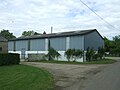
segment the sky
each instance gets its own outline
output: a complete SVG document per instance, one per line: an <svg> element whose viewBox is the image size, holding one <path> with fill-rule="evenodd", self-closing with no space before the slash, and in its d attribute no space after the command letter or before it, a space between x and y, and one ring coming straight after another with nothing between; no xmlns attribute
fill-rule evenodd
<svg viewBox="0 0 120 90"><path fill-rule="evenodd" d="M117 36L115 35L120 35L120 0L83 0L84 4L85 3L100 16L106 21L110 24L108 24L106 23L97 16L91 11L83 4L82 4L80 0L0 0L0 30L5 29L7 29L17 37L19 37L21 36L23 31L27 31L32 30L39 33L43 33L45 30L47 34L51 32L51 26L53 27L53 31L54 33L67 31L84 30L93 29L97 29L102 36L106 36L107 38L112 39L112 37Z"/></svg>

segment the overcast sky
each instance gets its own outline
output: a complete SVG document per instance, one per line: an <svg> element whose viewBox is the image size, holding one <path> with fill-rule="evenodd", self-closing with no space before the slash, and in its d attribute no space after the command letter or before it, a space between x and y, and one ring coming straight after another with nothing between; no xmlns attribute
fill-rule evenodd
<svg viewBox="0 0 120 90"><path fill-rule="evenodd" d="M120 0L83 0L88 6L103 18L108 22L114 26L116 28L114 28L107 24L99 18L84 5L79 1L81 0L0 0L0 30L5 29L7 29L11 31L15 36L19 37L23 31L33 30L37 32L42 33L45 31L48 33L50 33L50 27L53 26L53 32L61 32L66 31L83 30L96 28L99 31L101 35L110 38L116 35L120 35Z"/></svg>

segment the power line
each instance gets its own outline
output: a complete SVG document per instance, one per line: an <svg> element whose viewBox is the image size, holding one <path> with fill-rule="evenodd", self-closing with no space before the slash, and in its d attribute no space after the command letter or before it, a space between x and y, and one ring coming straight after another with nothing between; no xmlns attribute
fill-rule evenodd
<svg viewBox="0 0 120 90"><path fill-rule="evenodd" d="M79 1L83 4L90 10L103 21L109 25L110 26L114 28L114 29L118 29L116 28L111 24L108 22L98 14L85 3L81 0Z"/></svg>

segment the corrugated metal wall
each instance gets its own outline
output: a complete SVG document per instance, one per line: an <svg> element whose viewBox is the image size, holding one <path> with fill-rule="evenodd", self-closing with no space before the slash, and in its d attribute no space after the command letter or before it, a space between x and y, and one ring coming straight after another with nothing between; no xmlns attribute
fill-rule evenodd
<svg viewBox="0 0 120 90"><path fill-rule="evenodd" d="M84 36L71 36L70 39L70 48L73 49L77 49L84 50Z"/></svg>
<svg viewBox="0 0 120 90"><path fill-rule="evenodd" d="M82 49L83 51L84 45L84 37L82 36L71 36L69 39L69 41L66 40L68 40L67 37L60 37L50 38L50 42L51 48L52 46L55 50L60 51L66 51L66 48L69 48L74 49L72 48L78 49ZM15 50L17 51L21 51L23 48L27 51L45 51L45 46L49 46L47 45L45 45L45 39L32 39L34 40L29 40L29 43L28 40L24 40L16 41L15 46L16 44L15 48L16 46ZM9 41L8 44L8 50L10 51L14 51L14 41ZM29 46L30 48L30 49L28 48ZM48 44L47 42L46 44Z"/></svg>
<svg viewBox="0 0 120 90"><path fill-rule="evenodd" d="M98 50L98 47L100 47L104 46L104 41L96 31L94 32L93 32L89 34L85 35L85 50L89 47L95 49L93 50Z"/></svg>
<svg viewBox="0 0 120 90"><path fill-rule="evenodd" d="M28 40L19 40L21 41L16 41L16 51L22 51L20 50L25 49L27 52L28 48Z"/></svg>
<svg viewBox="0 0 120 90"><path fill-rule="evenodd" d="M30 51L45 51L45 39L32 39L34 40L30 40Z"/></svg>
<svg viewBox="0 0 120 90"><path fill-rule="evenodd" d="M58 51L66 51L66 47L68 50L68 48L75 49L73 48L78 49L84 50L85 47L85 51L88 47L93 48L96 50L99 48L97 47L104 46L104 42L103 40L97 32L95 32L97 31L93 32L89 34L81 36L77 35L79 36L62 37L56 37L50 38L50 42L51 46L52 47ZM46 37L46 41L47 41L45 44L45 39L38 39L26 40L22 40L16 41L14 44L14 41L9 41L8 44L8 50L10 51L14 51L14 47L16 50L16 51L20 51L24 48L27 51L45 51L47 48L48 40ZM17 46L14 46L15 45Z"/></svg>
<svg viewBox="0 0 120 90"><path fill-rule="evenodd" d="M57 37L53 38L50 38L50 43L52 48L53 47L55 50L60 51L65 51L66 49L66 37Z"/></svg>
<svg viewBox="0 0 120 90"><path fill-rule="evenodd" d="M13 51L14 49L14 41L9 41L8 44L8 51Z"/></svg>

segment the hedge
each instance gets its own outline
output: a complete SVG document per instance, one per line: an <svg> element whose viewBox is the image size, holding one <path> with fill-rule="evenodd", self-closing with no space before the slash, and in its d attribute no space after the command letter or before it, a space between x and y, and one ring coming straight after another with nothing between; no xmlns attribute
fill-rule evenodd
<svg viewBox="0 0 120 90"><path fill-rule="evenodd" d="M5 65L10 65L19 64L20 60L20 58L19 54L11 53L1 53L0 56L0 66Z"/></svg>

